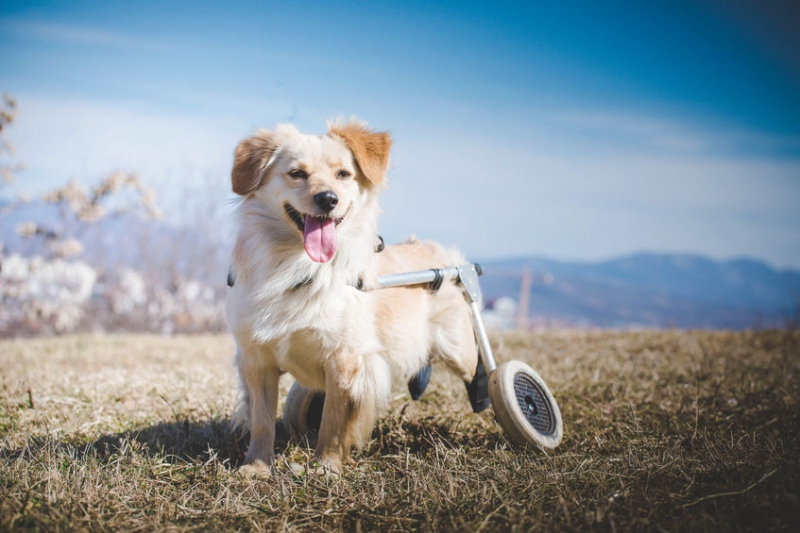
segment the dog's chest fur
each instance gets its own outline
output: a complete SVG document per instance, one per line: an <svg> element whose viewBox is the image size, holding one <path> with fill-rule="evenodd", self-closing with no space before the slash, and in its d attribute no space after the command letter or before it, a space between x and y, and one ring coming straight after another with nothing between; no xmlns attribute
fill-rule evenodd
<svg viewBox="0 0 800 533"><path fill-rule="evenodd" d="M237 266L245 274L237 277L228 297L227 306L228 320L238 339L248 339L259 352L283 370L289 372L306 385L320 388L324 387L324 366L331 354L344 348L343 343L356 338L365 343L375 342L374 319L374 296L357 288L359 278L370 268L370 252L364 253L362 249L350 249L345 243L332 261L323 265L313 264L299 251L295 254L261 261L257 265L242 264Z"/></svg>

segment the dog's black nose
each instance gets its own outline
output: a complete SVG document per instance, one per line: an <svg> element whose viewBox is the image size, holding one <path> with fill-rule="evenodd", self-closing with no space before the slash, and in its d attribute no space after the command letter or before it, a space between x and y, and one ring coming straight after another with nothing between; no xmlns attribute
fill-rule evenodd
<svg viewBox="0 0 800 533"><path fill-rule="evenodd" d="M338 196L332 191L324 191L314 195L314 200L317 205L320 209L326 213L330 213L334 209L338 203Z"/></svg>

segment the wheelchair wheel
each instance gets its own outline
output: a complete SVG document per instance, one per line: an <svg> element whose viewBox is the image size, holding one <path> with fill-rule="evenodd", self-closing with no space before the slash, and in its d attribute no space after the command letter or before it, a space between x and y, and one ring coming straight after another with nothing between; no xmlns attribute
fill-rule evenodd
<svg viewBox="0 0 800 533"><path fill-rule="evenodd" d="M302 436L309 434L317 434L321 423L325 396L324 392L307 389L298 382L294 382L289 391L284 405L283 416L284 423L289 431L295 435Z"/></svg>
<svg viewBox="0 0 800 533"><path fill-rule="evenodd" d="M498 366L490 376L489 387L489 394L496 418L512 442L522 446L530 444L546 449L553 449L561 442L563 431L563 425L559 408L548 387L538 374L529 366L519 361L508 361Z"/></svg>

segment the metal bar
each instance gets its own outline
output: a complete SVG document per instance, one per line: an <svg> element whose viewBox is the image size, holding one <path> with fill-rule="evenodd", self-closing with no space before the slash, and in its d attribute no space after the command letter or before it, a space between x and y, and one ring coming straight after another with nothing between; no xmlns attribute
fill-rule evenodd
<svg viewBox="0 0 800 533"><path fill-rule="evenodd" d="M440 276L446 279L454 279L458 277L458 270L454 267L439 269L432 269L421 271L394 274L382 276L378 278L379 288L387 288L430 283L436 280L438 271Z"/></svg>
<svg viewBox="0 0 800 533"><path fill-rule="evenodd" d="M480 354L482 358L484 366L489 376L497 367L485 328L480 311L480 304L477 302L471 302L470 307L472 314L474 330L476 338L480 345Z"/></svg>
<svg viewBox="0 0 800 533"><path fill-rule="evenodd" d="M476 339L480 347L480 352L484 366L489 376L497 367L482 318L481 312L482 294L479 282L480 268L473 264L466 264L457 267L460 279L466 298L469 302L472 315L473 327Z"/></svg>

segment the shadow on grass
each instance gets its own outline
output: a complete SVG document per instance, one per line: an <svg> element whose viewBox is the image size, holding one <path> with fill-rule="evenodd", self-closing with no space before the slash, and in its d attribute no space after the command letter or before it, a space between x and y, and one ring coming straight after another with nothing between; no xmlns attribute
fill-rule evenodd
<svg viewBox="0 0 800 533"><path fill-rule="evenodd" d="M235 426L230 418L197 421L181 420L171 422L163 422L115 434L102 436L87 447L94 450L102 457L111 458L126 446L133 446L135 450L151 457L155 456L162 457L168 462L186 462L190 463L205 462L215 455L221 463L227 463L234 467L240 464L246 451L247 441L247 434Z"/></svg>
<svg viewBox="0 0 800 533"><path fill-rule="evenodd" d="M102 463L109 463L130 451L145 457L158 457L169 463L203 463L214 457L222 463L235 468L241 464L247 448L248 433L237 427L230 418L195 421L183 420L156 423L113 434L103 435L94 440L82 440L70 435L56 435L52 433L41 436L30 436L26 447L10 450L0 450L0 458L10 461L22 458L30 460L55 454L61 454L81 460L96 458ZM276 447L279 451L288 444L288 437L279 421Z"/></svg>
<svg viewBox="0 0 800 533"><path fill-rule="evenodd" d="M192 464L203 463L213 458L233 469L240 466L248 449L249 433L236 425L231 418L224 418L194 421L185 419L148 425L114 434L103 435L94 440L82 440L69 435L30 436L26 447L10 450L0 450L0 458L10 461L22 458L33 459L54 453L83 460L91 456L103 463L109 463L129 452L174 464L187 463ZM436 448L474 447L498 440L498 436L483 431L480 435L458 429L451 421L427 417L420 419L407 419L390 416L379 421L372 433L372 438L363 451L363 455L382 455L407 451L423 457L435 453ZM316 439L314 434L303 437L290 434L280 419L276 425L276 453L281 454L293 446L313 449Z"/></svg>

